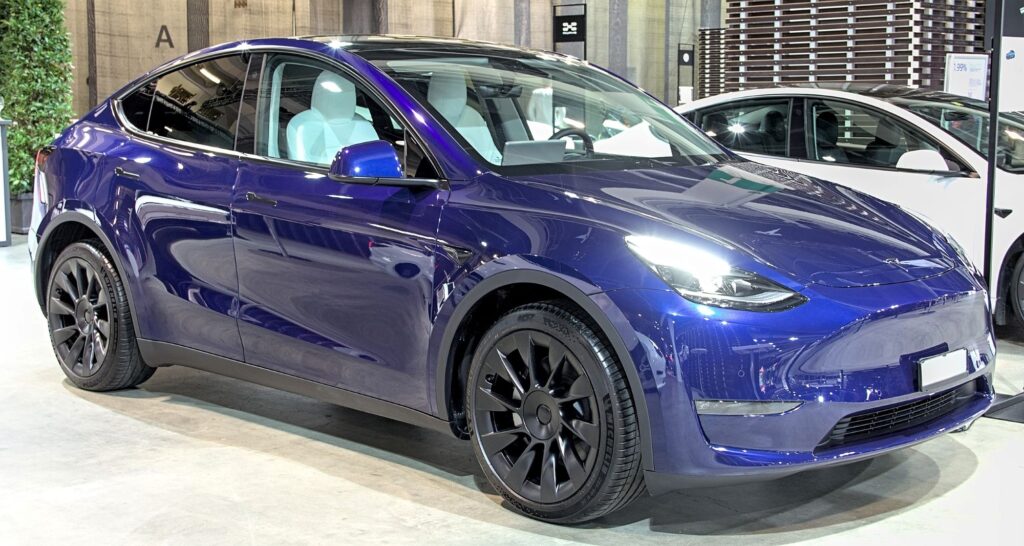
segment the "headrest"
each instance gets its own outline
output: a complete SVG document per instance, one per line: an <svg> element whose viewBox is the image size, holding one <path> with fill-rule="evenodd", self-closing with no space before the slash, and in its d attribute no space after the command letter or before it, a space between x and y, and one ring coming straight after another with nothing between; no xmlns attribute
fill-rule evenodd
<svg viewBox="0 0 1024 546"><path fill-rule="evenodd" d="M544 87L533 90L530 99L528 107L527 116L528 120L545 123L552 126L554 122L553 101L553 91L552 87Z"/></svg>
<svg viewBox="0 0 1024 546"><path fill-rule="evenodd" d="M324 71L318 76L313 89L311 101L311 109L318 111L328 120L341 120L352 119L355 113L356 101L355 87L352 82L331 71Z"/></svg>
<svg viewBox="0 0 1024 546"><path fill-rule="evenodd" d="M818 114L815 121L816 133L816 138L819 143L835 146L838 142L839 128L839 121L837 115L833 112L829 110L825 110Z"/></svg>
<svg viewBox="0 0 1024 546"><path fill-rule="evenodd" d="M828 109L818 114L816 119L816 123L819 128L825 128L838 127L838 118L836 114Z"/></svg>
<svg viewBox="0 0 1024 546"><path fill-rule="evenodd" d="M441 71L436 69L430 77L427 100L449 123L454 124L458 123L467 104L467 91L466 74L464 70L458 67L446 67Z"/></svg>
<svg viewBox="0 0 1024 546"><path fill-rule="evenodd" d="M764 119L766 129L771 129L777 127L784 126L786 122L786 118L784 114L778 111L773 110L767 113Z"/></svg>
<svg viewBox="0 0 1024 546"><path fill-rule="evenodd" d="M725 115L721 113L713 113L705 116L703 123L703 130L714 132L719 136L723 136L723 133L727 131L728 127L728 121Z"/></svg>

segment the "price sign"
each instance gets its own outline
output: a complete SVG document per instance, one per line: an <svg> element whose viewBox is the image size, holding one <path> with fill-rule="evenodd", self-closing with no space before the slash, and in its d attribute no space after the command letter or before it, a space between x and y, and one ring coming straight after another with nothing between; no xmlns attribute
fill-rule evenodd
<svg viewBox="0 0 1024 546"><path fill-rule="evenodd" d="M987 100L988 66L988 56L976 54L962 54L952 53L947 55L945 77L945 92L980 100Z"/></svg>

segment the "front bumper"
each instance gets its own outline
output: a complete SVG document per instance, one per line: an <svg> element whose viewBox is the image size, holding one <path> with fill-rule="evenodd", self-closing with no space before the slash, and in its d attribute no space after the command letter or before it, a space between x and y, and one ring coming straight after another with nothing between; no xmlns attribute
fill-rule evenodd
<svg viewBox="0 0 1024 546"><path fill-rule="evenodd" d="M866 288L812 288L807 304L786 312L766 314L700 309L670 291L618 290L602 294L626 319L619 329L641 378L648 415L652 459L645 466L652 478L648 483L653 492L784 476L808 469L860 460L902 448L963 426L980 417L991 403L995 348L985 293L968 272L958 270L924 281ZM889 429L881 428L839 443L829 440L837 424L850 416L890 408L924 408L927 400L968 384L973 391L957 397L957 405ZM918 385L917 364L920 359L966 348L970 362L965 374L927 393ZM801 407L783 414L756 416L697 415L693 400L802 401Z"/></svg>

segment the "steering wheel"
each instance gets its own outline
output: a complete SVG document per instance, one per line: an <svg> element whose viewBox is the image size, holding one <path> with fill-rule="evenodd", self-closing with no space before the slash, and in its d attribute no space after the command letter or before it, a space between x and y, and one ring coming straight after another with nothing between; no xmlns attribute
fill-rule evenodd
<svg viewBox="0 0 1024 546"><path fill-rule="evenodd" d="M584 131L584 130L572 127L568 127L554 133L548 140L559 140L567 136L576 136L580 138L584 145L584 149L587 155L592 155L594 151L594 143L592 137Z"/></svg>

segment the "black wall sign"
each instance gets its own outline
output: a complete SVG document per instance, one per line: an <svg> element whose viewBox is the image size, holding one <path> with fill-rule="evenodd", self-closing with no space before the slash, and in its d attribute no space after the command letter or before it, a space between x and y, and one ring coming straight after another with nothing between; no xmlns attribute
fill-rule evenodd
<svg viewBox="0 0 1024 546"><path fill-rule="evenodd" d="M556 15L553 19L553 40L555 43L578 42L582 42L586 41L586 15Z"/></svg>
<svg viewBox="0 0 1024 546"><path fill-rule="evenodd" d="M1024 37L1024 1L1020 0L1008 0L1004 5L1004 36L1011 37Z"/></svg>
<svg viewBox="0 0 1024 546"><path fill-rule="evenodd" d="M678 55L677 60L678 66L694 66L694 50L691 46L687 48L681 47L678 50Z"/></svg>
<svg viewBox="0 0 1024 546"><path fill-rule="evenodd" d="M1024 37L1024 0L1003 0L1003 36L1012 37ZM994 2L990 2L986 10L986 43L990 47L994 39L996 24L994 20L995 16Z"/></svg>

